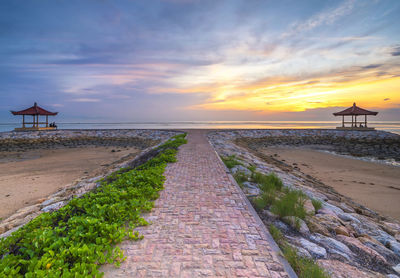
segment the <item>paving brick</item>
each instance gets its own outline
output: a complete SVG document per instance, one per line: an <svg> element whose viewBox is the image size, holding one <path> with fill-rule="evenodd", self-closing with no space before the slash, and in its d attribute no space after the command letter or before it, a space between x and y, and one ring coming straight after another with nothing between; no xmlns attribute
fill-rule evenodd
<svg viewBox="0 0 400 278"><path fill-rule="evenodd" d="M140 233L144 235L144 239L140 241L127 241L120 245L127 257L119 269L111 265L103 266L101 270L105 272L105 277L278 277L288 277L276 254L272 250L253 214L249 210L243 196L237 187L231 183L223 165L206 139L204 131L194 130L188 133L188 144L182 146L177 156L177 162L168 165L164 174L166 178L164 188L152 211L144 216L147 220L152 221L151 225L137 228Z"/></svg>

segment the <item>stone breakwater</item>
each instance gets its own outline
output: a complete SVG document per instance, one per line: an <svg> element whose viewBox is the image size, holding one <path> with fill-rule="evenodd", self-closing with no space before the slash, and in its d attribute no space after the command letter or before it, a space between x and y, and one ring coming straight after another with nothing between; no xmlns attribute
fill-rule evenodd
<svg viewBox="0 0 400 278"><path fill-rule="evenodd" d="M279 163L275 163L273 158L264 156L248 145L235 143L244 143L240 140L247 137L258 138L265 138L269 136L301 138L302 142L307 142L307 136L326 136L331 134L340 140L344 138L349 139L357 139L371 137L380 140L393 139L397 140L398 136L387 132L348 132L321 130L240 130L236 131L218 131L209 133L208 138L220 156L227 156L234 155L243 164L234 167L230 170L232 174L239 172L250 174L249 165L255 167L256 171L266 174L273 172L279 176L287 188L300 190L309 198L304 204L307 214L306 219L281 218L267 209L258 213L266 225L273 224L282 232L287 242L296 249L299 255L312 258L333 277L400 277L400 224L394 220L388 219L340 194L333 189L308 175ZM256 184L249 181L243 183L243 190L250 200L262 193ZM312 199L320 201L322 206L317 211L311 201ZM280 140L274 143L279 144Z"/></svg>
<svg viewBox="0 0 400 278"><path fill-rule="evenodd" d="M225 134L233 138L252 138L251 144L266 147L266 146L281 145L301 146L310 145L317 149L330 150L340 154L345 154L359 157L366 156L374 157L380 159L393 159L400 162L400 135L395 134L383 131L354 131L324 130L320 129L308 130L246 130L230 131Z"/></svg>
<svg viewBox="0 0 400 278"><path fill-rule="evenodd" d="M83 130L77 131L63 130L59 130L54 132L6 132L0 133L0 150L11 151L21 151L40 148L77 147L88 145L127 146L134 146L142 149L142 152L132 160L125 161L115 164L105 172L99 176L79 179L65 186L57 192L41 200L36 204L19 209L16 213L5 219L0 221L0 237L6 237L42 213L57 210L64 206L73 198L79 197L88 192L94 189L100 185L99 180L108 177L114 172L122 168L130 168L147 160L155 153L153 149L160 145L171 137L183 132L154 130Z"/></svg>
<svg viewBox="0 0 400 278"><path fill-rule="evenodd" d="M59 130L48 132L4 132L0 133L0 151L25 151L35 149L68 148L80 147L89 145L96 146L136 147L142 149L149 147L158 141L167 139L176 134L178 132L163 130Z"/></svg>

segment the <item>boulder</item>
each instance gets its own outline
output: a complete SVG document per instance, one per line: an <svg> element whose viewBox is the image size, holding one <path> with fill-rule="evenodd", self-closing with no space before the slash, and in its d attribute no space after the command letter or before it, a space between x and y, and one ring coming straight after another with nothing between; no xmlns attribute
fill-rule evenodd
<svg viewBox="0 0 400 278"><path fill-rule="evenodd" d="M352 252L346 245L339 241L333 238L328 237L320 234L314 234L310 236L310 239L325 247L328 251L329 253L338 255L347 259L347 260L351 260L351 259L354 255Z"/></svg>
<svg viewBox="0 0 400 278"><path fill-rule="evenodd" d="M400 261L400 259L394 252L387 248L381 243L373 238L372 238L368 236L365 236L361 237L356 238L365 245L370 248L374 250L384 257L388 263L393 264L398 264Z"/></svg>
<svg viewBox="0 0 400 278"><path fill-rule="evenodd" d="M290 246L296 250L296 252L299 256L308 258L312 259L312 257L310 253L305 249L296 245L288 243L289 245Z"/></svg>
<svg viewBox="0 0 400 278"><path fill-rule="evenodd" d="M54 203L60 202L63 198L61 197L50 197L52 198L45 200L47 201L42 202L41 205L42 208L50 205Z"/></svg>
<svg viewBox="0 0 400 278"><path fill-rule="evenodd" d="M341 220L349 222L354 222L358 224L361 223L359 219L352 215L348 213L341 213L339 214L338 215L338 216Z"/></svg>
<svg viewBox="0 0 400 278"><path fill-rule="evenodd" d="M358 238L359 237L365 235L367 235L377 240L383 244L384 245L391 241L395 241L395 238L384 231L375 223L373 221L369 220L369 218L358 215L358 217L360 221L360 223L351 222L350 224L356 232Z"/></svg>
<svg viewBox="0 0 400 278"><path fill-rule="evenodd" d="M394 271L396 271L399 275L400 273L400 264L397 265L392 267Z"/></svg>
<svg viewBox="0 0 400 278"><path fill-rule="evenodd" d="M237 165L230 169L230 170L232 174L235 174L239 172L243 172L246 176L250 176L251 175L251 171L245 167L241 165Z"/></svg>
<svg viewBox="0 0 400 278"><path fill-rule="evenodd" d="M343 226L339 226L335 228L335 231L336 235L343 235L348 237L350 236L349 232L347 228Z"/></svg>
<svg viewBox="0 0 400 278"><path fill-rule="evenodd" d="M355 210L350 206L345 203L343 203L343 202L338 205L345 213L355 213Z"/></svg>
<svg viewBox="0 0 400 278"><path fill-rule="evenodd" d="M296 243L306 250L311 254L313 258L326 258L327 256L327 254L326 249L318 245L303 238L298 238L297 240L296 238Z"/></svg>
<svg viewBox="0 0 400 278"><path fill-rule="evenodd" d="M388 242L387 245L392 251L400 257L400 243L395 240L392 240Z"/></svg>
<svg viewBox="0 0 400 278"><path fill-rule="evenodd" d="M321 259L317 261L318 265L324 269L330 276L332 278L347 278L351 277L364 278L381 278L385 277L382 274L374 272L364 271L355 267L340 261L336 260L323 260Z"/></svg>
<svg viewBox="0 0 400 278"><path fill-rule="evenodd" d="M28 215L38 211L39 209L39 205L35 204L37 205L34 205L26 207L20 209L15 213L5 220L5 221L9 222L15 219L18 219L26 217Z"/></svg>
<svg viewBox="0 0 400 278"><path fill-rule="evenodd" d="M337 215L337 214L344 213L344 211L340 208L327 202L326 202L324 203L323 204L323 209L326 209L332 211Z"/></svg>
<svg viewBox="0 0 400 278"><path fill-rule="evenodd" d="M59 202L58 202L45 207L40 210L44 212L49 212L57 210L65 205L65 202L63 201Z"/></svg>
<svg viewBox="0 0 400 278"><path fill-rule="evenodd" d="M307 214L312 215L316 214L315 213L315 209L313 205L311 200L309 199L307 199L304 203L304 208Z"/></svg>
<svg viewBox="0 0 400 278"><path fill-rule="evenodd" d="M259 195L261 191L260 190L257 185L257 184L249 182L243 182L242 185L243 190L246 194L255 195Z"/></svg>
<svg viewBox="0 0 400 278"><path fill-rule="evenodd" d="M365 263L368 263L369 265L377 263L382 264L387 264L387 262L385 258L376 251L369 247L361 243L358 239L346 236L340 235L336 237L342 242L346 244L352 251L356 253L363 258L363 262L364 261L366 257L369 261Z"/></svg>
<svg viewBox="0 0 400 278"><path fill-rule="evenodd" d="M322 234L326 236L330 236L331 235L327 228L323 225L316 219L314 217L310 217L308 218L307 219L307 225L310 231L309 232Z"/></svg>

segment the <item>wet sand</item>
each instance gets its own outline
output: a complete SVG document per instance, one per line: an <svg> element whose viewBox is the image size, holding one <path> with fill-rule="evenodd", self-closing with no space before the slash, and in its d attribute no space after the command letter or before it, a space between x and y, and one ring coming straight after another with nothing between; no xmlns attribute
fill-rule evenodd
<svg viewBox="0 0 400 278"><path fill-rule="evenodd" d="M299 167L301 171L318 179L327 185L331 186L340 193L351 198L355 201L384 215L400 220L400 167L391 166L344 157L309 149L282 147L269 147L262 150L262 152L268 155L278 154L276 158L290 165Z"/></svg>
<svg viewBox="0 0 400 278"><path fill-rule="evenodd" d="M81 148L55 149L49 150L35 150L22 153L10 152L0 152L0 218L5 218L16 211L20 208L36 203L40 199L45 198L60 189L81 177L92 177L98 175L109 167L111 163L115 162L128 155L131 159L140 151L135 148L101 147L83 147Z"/></svg>

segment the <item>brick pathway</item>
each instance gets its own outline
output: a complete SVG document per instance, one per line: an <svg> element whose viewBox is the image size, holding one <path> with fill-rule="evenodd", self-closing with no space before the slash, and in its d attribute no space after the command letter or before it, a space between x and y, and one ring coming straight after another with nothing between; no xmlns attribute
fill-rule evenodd
<svg viewBox="0 0 400 278"><path fill-rule="evenodd" d="M168 165L165 174L166 178L165 189L161 192L160 197L155 203L155 208L145 218L153 222L150 226L137 228L144 235L144 239L136 242L128 241L120 244L128 259L118 268L108 265L102 268L106 277L233 277L241 276L248 277L289 277L272 246L269 242L268 237L246 202L244 195L239 190L230 180L223 165L206 139L206 131L194 130L188 133L188 144L182 146L178 154L178 162Z"/></svg>

